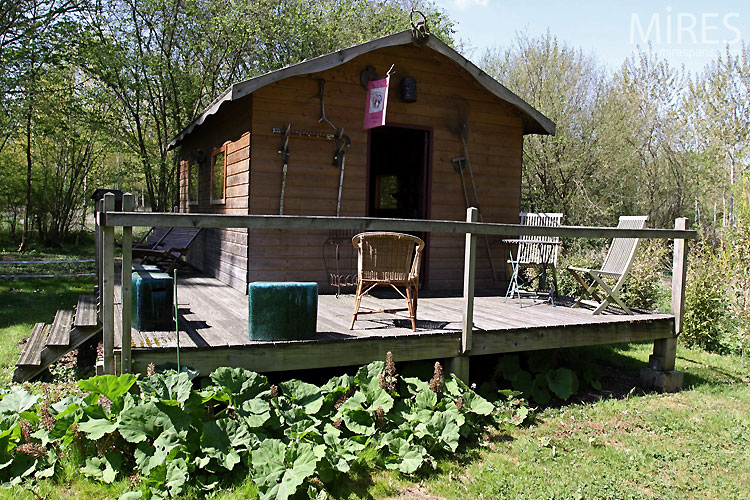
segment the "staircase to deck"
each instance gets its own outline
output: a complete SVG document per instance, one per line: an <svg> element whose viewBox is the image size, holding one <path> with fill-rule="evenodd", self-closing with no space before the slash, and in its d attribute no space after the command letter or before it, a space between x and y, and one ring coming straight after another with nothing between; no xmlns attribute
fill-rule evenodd
<svg viewBox="0 0 750 500"><path fill-rule="evenodd" d="M70 310L58 310L51 324L38 323L34 326L30 337L23 349L16 365L13 379L16 383L30 380L44 372L49 366L71 351L79 347L91 339L102 331L102 327L97 318L97 301L95 295L80 295L78 301L75 312Z"/></svg>

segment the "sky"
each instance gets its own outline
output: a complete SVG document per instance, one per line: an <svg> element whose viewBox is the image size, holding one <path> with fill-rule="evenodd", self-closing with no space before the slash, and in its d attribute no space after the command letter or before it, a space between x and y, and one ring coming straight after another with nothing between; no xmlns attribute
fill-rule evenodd
<svg viewBox="0 0 750 500"><path fill-rule="evenodd" d="M684 65L689 72L698 73L721 52L728 50L735 55L744 43L750 42L750 0L697 1L687 0L618 1L610 0L587 1L519 0L436 0L436 4L445 10L456 23L456 36L469 47L468 57L476 61L486 48L507 48L512 44L517 32L525 31L533 37L549 32L571 46L595 54L610 71L618 69L626 58L640 47L647 50L649 46L662 58L677 66Z"/></svg>

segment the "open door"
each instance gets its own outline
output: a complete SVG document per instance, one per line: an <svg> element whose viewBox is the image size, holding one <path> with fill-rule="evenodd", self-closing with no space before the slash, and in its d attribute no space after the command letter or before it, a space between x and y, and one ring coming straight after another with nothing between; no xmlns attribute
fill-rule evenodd
<svg viewBox="0 0 750 500"><path fill-rule="evenodd" d="M392 218L430 219L429 175L429 161L431 141L430 130L421 128L390 126L383 126L369 130L369 155L367 217ZM420 271L420 283L424 288L427 283L429 255L429 233L412 233L424 240L427 244L422 260L422 267Z"/></svg>

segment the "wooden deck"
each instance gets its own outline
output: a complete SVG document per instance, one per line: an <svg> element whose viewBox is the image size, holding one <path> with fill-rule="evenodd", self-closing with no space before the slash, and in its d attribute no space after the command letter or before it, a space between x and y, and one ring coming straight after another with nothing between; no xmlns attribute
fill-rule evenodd
<svg viewBox="0 0 750 500"><path fill-rule="evenodd" d="M213 278L199 275L185 275L178 280L178 305L180 325L180 354L182 364L198 369L205 374L220 366L240 366L262 372L354 365L384 358L387 351L392 351L397 361L450 358L460 355L463 299L457 296L423 297L419 299L417 332L412 332L408 319L400 319L390 315L369 315L357 321L354 330L349 330L354 301L354 295L320 295L318 310L318 332L315 340L264 342L248 340L247 296ZM633 316L617 314L592 315L589 309L573 309L568 302L556 305L525 298L520 306L518 300L494 296L477 296L475 300L473 341L470 355L474 355L669 338L674 337L674 316L665 314L644 313ZM176 361L177 338L175 332L142 332L132 329L132 346L133 372L144 372L148 363L160 364ZM403 300L367 297L363 304L380 308L403 307ZM120 322L115 320L115 355L119 358L122 334ZM115 289L115 317L120 318L119 287Z"/></svg>

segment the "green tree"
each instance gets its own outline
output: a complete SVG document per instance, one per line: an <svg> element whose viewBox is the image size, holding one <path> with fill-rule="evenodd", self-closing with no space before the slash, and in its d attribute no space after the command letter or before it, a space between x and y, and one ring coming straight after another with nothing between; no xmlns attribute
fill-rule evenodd
<svg viewBox="0 0 750 500"><path fill-rule="evenodd" d="M86 14L87 33L80 55L80 64L109 90L119 110L117 124L112 128L122 151L140 163L151 207L155 210L167 210L174 204L176 195L177 157L166 148L169 140L185 127L216 96L234 82L375 37L408 27L408 11L397 1L358 0L354 2L339 0L239 0L230 4L217 0L118 0L111 2L92 4ZM435 31L444 38L450 35L450 21L433 9L428 9L435 21Z"/></svg>
<svg viewBox="0 0 750 500"><path fill-rule="evenodd" d="M676 217L683 215L692 201L695 188L693 172L696 168L695 157L691 150L693 137L685 133L687 121L684 105L684 98L687 81L684 71L674 69L664 60L660 60L652 53L638 52L630 57L615 74L604 95L598 130L599 154L600 163L597 173L601 181L600 198L603 206L610 207L610 215L633 214L647 214L651 224L657 227L669 227Z"/></svg>
<svg viewBox="0 0 750 500"><path fill-rule="evenodd" d="M549 33L538 38L532 38L526 33L518 34L512 46L502 51L495 49L486 52L479 62L483 69L556 123L556 136L529 135L524 140L522 183L522 207L527 210L564 212L568 224L594 222L602 210L597 199L589 192L596 183L597 167L596 129L599 119L598 115L604 79L603 69L594 57L570 47Z"/></svg>
<svg viewBox="0 0 750 500"><path fill-rule="evenodd" d="M741 181L748 173L748 165L750 161L750 45L743 44L739 54L734 56L727 52L717 57L689 87L689 103L692 129L700 140L695 146L703 167L713 179L711 189L707 189L703 201L710 211L711 205L726 207L725 215L732 222L735 217L735 191L743 189Z"/></svg>

